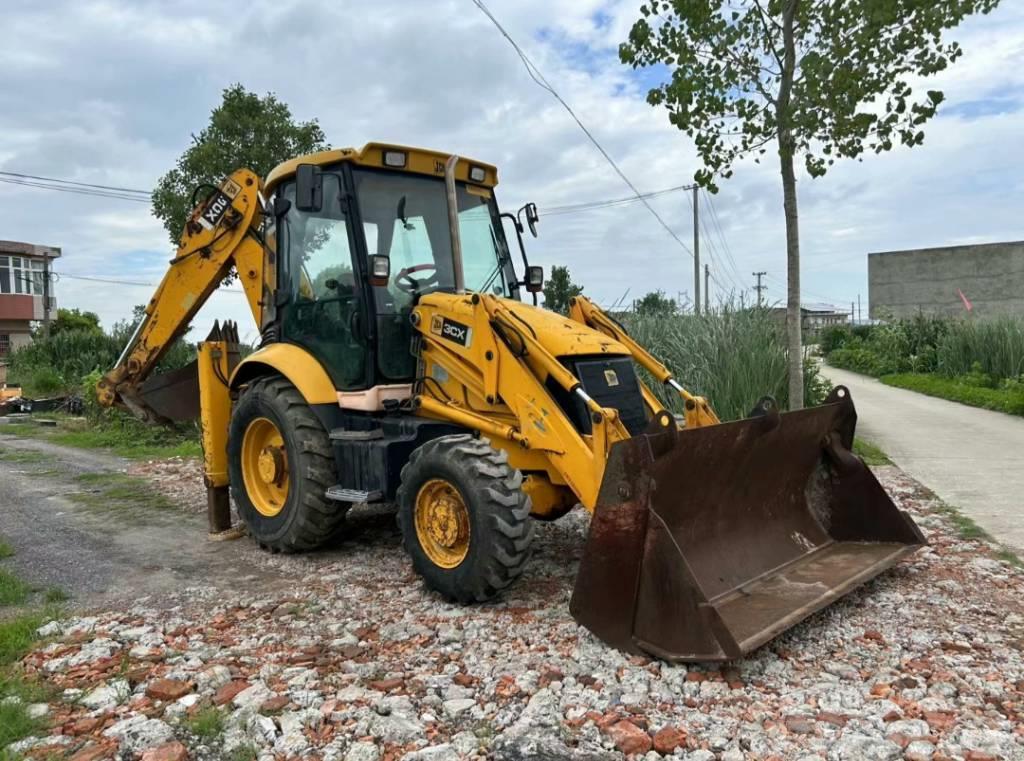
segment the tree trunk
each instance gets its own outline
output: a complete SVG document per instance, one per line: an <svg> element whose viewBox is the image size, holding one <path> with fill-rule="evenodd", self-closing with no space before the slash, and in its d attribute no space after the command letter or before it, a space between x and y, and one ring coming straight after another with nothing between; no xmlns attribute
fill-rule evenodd
<svg viewBox="0 0 1024 761"><path fill-rule="evenodd" d="M802 328L800 296L800 251L796 184L792 154L786 155L780 150L780 159L783 184L783 198L786 228L787 268L787 318L786 323L789 381L789 410L803 409L804 396L803 369Z"/></svg>
<svg viewBox="0 0 1024 761"><path fill-rule="evenodd" d="M779 154L782 179L787 249L787 341L789 380L788 384L789 410L802 409L804 400L802 335L801 326L802 319L800 299L800 259L799 232L796 181L794 169L794 141L791 128L790 98L795 69L794 16L798 0L786 0L783 9L783 56L782 75L777 103Z"/></svg>

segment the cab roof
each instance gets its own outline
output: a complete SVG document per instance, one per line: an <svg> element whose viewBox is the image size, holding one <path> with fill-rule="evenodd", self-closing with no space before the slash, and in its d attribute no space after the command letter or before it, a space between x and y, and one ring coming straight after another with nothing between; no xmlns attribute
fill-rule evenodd
<svg viewBox="0 0 1024 761"><path fill-rule="evenodd" d="M371 142L358 149L352 148L332 149L294 158L276 166L266 178L265 187L268 194L280 182L295 175L297 167L301 164L310 164L322 166L345 162L368 167L400 172L415 173L436 177L443 177L446 163L451 154L432 150L392 144ZM490 188L497 184L497 170L495 166L461 156L455 171L457 181L469 181L470 166L484 169L484 181L472 183ZM406 157L405 166L390 166L384 161L385 153L403 153Z"/></svg>

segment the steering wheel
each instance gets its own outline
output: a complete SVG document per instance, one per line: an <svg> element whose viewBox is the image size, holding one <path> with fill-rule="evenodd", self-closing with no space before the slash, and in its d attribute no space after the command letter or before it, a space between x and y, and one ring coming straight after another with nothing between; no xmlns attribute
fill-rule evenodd
<svg viewBox="0 0 1024 761"><path fill-rule="evenodd" d="M395 286L404 293L411 294L422 292L425 288L438 284L438 276L435 263L424 263L407 267L402 269L395 275L394 282ZM418 272L431 269L434 273L422 279L410 277L412 273Z"/></svg>

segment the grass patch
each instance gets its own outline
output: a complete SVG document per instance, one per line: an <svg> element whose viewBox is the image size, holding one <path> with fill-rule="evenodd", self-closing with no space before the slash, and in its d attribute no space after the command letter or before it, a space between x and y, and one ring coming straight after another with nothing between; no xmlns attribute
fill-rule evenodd
<svg viewBox="0 0 1024 761"><path fill-rule="evenodd" d="M28 714L27 707L24 703L9 703L0 701L0 750L8 745L30 736L42 730L45 725L44 720L31 718ZM0 755L0 759L5 757Z"/></svg>
<svg viewBox="0 0 1024 761"><path fill-rule="evenodd" d="M205 741L210 741L215 739L223 733L225 720L224 712L218 708L210 706L201 709L184 721L185 727L193 734Z"/></svg>
<svg viewBox="0 0 1024 761"><path fill-rule="evenodd" d="M8 570L0 568L0 607L16 605L20 605L26 601L32 588Z"/></svg>
<svg viewBox="0 0 1024 761"><path fill-rule="evenodd" d="M31 450L0 449L0 461L25 464L30 463L39 463L50 459L50 456L44 453Z"/></svg>
<svg viewBox="0 0 1024 761"><path fill-rule="evenodd" d="M90 508L117 510L130 509L141 507L161 510L173 507L173 502L152 490L146 481L123 473L111 472L92 472L79 474L75 477L82 490L73 492L68 495L71 500Z"/></svg>
<svg viewBox="0 0 1024 761"><path fill-rule="evenodd" d="M256 761L258 754L255 745L247 742L236 747L230 752L226 756L227 761Z"/></svg>
<svg viewBox="0 0 1024 761"><path fill-rule="evenodd" d="M965 540L977 540L994 541L993 537L976 523L974 520L960 512L959 510L947 504L940 502L938 510L948 518L953 525L958 535Z"/></svg>
<svg viewBox="0 0 1024 761"><path fill-rule="evenodd" d="M881 449L871 443L859 438L855 438L853 448L853 452L864 460L867 465L872 466L877 466L892 465L892 461L888 457Z"/></svg>
<svg viewBox="0 0 1024 761"><path fill-rule="evenodd" d="M928 395L973 406L1020 416L1024 416L1024 391L1021 387L1007 388L992 388L964 383L959 380L933 374L913 373L884 375L879 379L887 385L911 390Z"/></svg>
<svg viewBox="0 0 1024 761"><path fill-rule="evenodd" d="M28 653L36 639L35 631L47 620L54 616L48 616L42 612L29 612L0 622L0 667L6 666L18 660Z"/></svg>
<svg viewBox="0 0 1024 761"><path fill-rule="evenodd" d="M201 457L202 453L198 432L147 425L133 419L115 422L96 422L59 413L48 413L47 417L57 422L57 426L40 426L32 423L0 426L0 434L16 437L39 439L65 446L87 449L101 449L129 459L153 459L177 456L190 457Z"/></svg>
<svg viewBox="0 0 1024 761"><path fill-rule="evenodd" d="M64 602L68 600L69 596L66 591L59 587L54 586L48 588L44 593L44 599L47 604L54 604Z"/></svg>
<svg viewBox="0 0 1024 761"><path fill-rule="evenodd" d="M4 539L0 538L0 559L9 558L15 554L13 547Z"/></svg>

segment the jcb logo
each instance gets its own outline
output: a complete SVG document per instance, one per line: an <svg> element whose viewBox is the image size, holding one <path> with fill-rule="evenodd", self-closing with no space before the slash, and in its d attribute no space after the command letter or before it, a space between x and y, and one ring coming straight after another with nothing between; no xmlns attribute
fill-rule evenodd
<svg viewBox="0 0 1024 761"><path fill-rule="evenodd" d="M219 189L211 198L201 215L199 221L206 229L212 230L216 227L227 211L231 206L231 199Z"/></svg>

